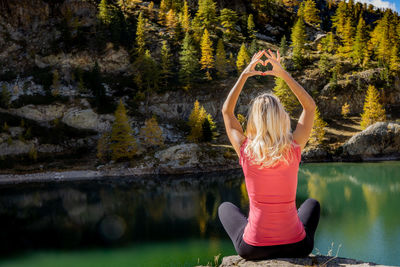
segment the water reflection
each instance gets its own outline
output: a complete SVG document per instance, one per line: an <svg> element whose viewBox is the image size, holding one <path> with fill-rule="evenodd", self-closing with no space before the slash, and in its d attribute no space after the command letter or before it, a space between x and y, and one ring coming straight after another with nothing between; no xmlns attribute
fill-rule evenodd
<svg viewBox="0 0 400 267"><path fill-rule="evenodd" d="M203 249L217 256L221 240L228 238L219 221L217 213L220 202L229 201L239 206L247 214L249 201L241 169L227 172L189 176L167 176L138 178L120 178L75 182L58 182L43 184L30 184L0 187L0 251L6 253L26 248L48 247L55 248L89 246L101 246L118 245L138 241L190 239L194 238L207 240L209 245ZM297 199L297 206L309 197L319 200L322 208L320 224L317 230L315 247L322 253L327 253L332 241L343 246L339 255L387 264L397 264L400 260L400 216L396 209L400 201L400 162L354 164L350 163L304 164L300 165Z"/></svg>

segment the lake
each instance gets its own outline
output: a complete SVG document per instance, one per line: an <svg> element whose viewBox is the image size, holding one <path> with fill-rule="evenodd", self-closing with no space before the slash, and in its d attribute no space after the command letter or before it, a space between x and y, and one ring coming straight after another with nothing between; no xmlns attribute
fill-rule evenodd
<svg viewBox="0 0 400 267"><path fill-rule="evenodd" d="M166 176L135 178L108 178L89 181L61 181L0 186L0 254L0 266L55 266L59 267L68 266L192 266L198 264L214 263L215 258L235 254L234 248L219 221L217 213L219 204L224 201L230 201L241 207L244 212L248 212L248 200L242 170L238 169L224 172L178 176ZM398 265L400 261L400 161L372 163L309 163L300 165L297 199L297 207L310 196L321 202L321 218L316 234L314 254L335 255L390 265Z"/></svg>

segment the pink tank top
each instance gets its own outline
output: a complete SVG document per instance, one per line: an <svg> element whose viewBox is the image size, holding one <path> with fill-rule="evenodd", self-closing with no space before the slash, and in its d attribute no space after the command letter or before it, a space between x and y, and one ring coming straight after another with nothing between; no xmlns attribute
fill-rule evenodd
<svg viewBox="0 0 400 267"><path fill-rule="evenodd" d="M242 167L244 173L246 186L249 197L249 210L248 223L244 229L243 240L248 244L256 246L266 246L295 243L304 239L306 235L303 225L298 216L295 202L298 177L298 170L301 157L301 148L294 140L292 143L292 148L294 152L292 160L289 160L289 166L283 162L279 162L275 166L266 168L258 169L258 165L250 165L249 158L243 151L248 140L247 136L240 149L240 153L239 162Z"/></svg>

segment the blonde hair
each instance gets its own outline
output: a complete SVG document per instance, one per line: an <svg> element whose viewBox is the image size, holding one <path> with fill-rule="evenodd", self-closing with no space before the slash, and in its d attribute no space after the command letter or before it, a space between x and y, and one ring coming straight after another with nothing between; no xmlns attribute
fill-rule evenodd
<svg viewBox="0 0 400 267"><path fill-rule="evenodd" d="M261 167L270 167L281 161L286 162L284 163L289 165L288 156L293 156L291 145L293 138L290 123L290 118L277 97L272 94L265 93L253 99L248 114L248 120L246 130L246 135L251 138L244 149L244 153L251 156L254 164L261 164Z"/></svg>

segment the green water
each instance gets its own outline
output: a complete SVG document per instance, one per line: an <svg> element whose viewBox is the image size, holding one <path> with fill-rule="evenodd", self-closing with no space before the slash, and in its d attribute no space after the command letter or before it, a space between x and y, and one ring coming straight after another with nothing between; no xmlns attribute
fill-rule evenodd
<svg viewBox="0 0 400 267"><path fill-rule="evenodd" d="M241 207L245 213L249 209L241 170L231 172L189 176L148 178L139 180L122 178L76 182L58 182L44 185L34 184L15 186L4 186L0 188L0 227L4 230L0 234L0 249L4 254L0 259L0 266L117 266L192 266L198 264L213 263L215 255L225 256L235 254L234 248L224 231L218 219L217 212L218 205L224 201L230 201ZM308 197L316 198L321 204L321 219L316 233L314 254L330 254L390 265L400 265L400 161L375 163L326 163L304 164L300 165L297 199L298 206Z"/></svg>

